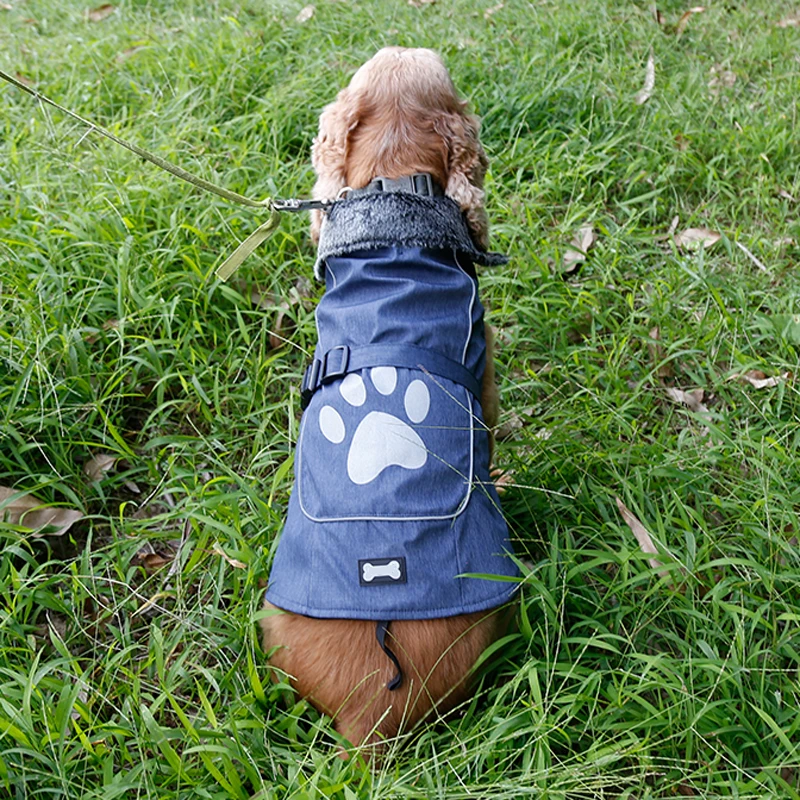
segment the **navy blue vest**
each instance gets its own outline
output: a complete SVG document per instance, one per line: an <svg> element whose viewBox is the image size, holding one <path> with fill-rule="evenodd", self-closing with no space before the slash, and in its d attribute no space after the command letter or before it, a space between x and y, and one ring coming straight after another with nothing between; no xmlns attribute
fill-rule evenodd
<svg viewBox="0 0 800 800"><path fill-rule="evenodd" d="M512 598L518 583L486 576L518 577L496 491L489 477L488 437L478 398L462 384L436 373L422 358L418 369L378 363L319 386L303 415L295 460L295 485L270 578L267 599L277 607L313 617L387 620L437 618L493 608ZM486 360L483 315L475 278L459 264L459 255L454 251L414 247L387 247L326 258L326 291L317 308L318 358L334 348L374 345L402 346L413 352L431 351L469 370L480 385Z"/></svg>

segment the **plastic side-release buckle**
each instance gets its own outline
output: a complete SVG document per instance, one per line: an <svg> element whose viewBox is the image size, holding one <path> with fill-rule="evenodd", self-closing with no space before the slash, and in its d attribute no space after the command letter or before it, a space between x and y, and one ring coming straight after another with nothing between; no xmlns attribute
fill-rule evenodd
<svg viewBox="0 0 800 800"><path fill-rule="evenodd" d="M348 346L337 346L328 351L325 355L323 361L323 365L319 379L321 384L325 384L342 377L347 374L350 357L350 350Z"/></svg>
<svg viewBox="0 0 800 800"><path fill-rule="evenodd" d="M314 359L312 363L307 367L304 373L301 384L301 409L305 410L319 385L319 376L322 365L320 360Z"/></svg>

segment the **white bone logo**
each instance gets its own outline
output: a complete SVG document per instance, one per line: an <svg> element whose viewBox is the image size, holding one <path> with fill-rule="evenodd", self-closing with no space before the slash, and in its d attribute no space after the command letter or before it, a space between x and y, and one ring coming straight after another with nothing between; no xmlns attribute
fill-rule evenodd
<svg viewBox="0 0 800 800"><path fill-rule="evenodd" d="M362 577L364 582L370 583L376 578L388 578L394 581L399 581L402 576L400 562L397 560L392 560L385 564L379 565L366 562L362 564Z"/></svg>

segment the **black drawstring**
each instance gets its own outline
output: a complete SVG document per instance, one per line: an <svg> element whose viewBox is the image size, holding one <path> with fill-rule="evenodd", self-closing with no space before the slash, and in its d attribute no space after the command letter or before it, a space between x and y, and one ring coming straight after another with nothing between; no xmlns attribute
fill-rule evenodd
<svg viewBox="0 0 800 800"><path fill-rule="evenodd" d="M401 668L398 660L396 656L385 642L390 621L378 621L376 628L376 636L378 643L381 648L397 669L397 673L393 679L387 684L387 689L391 691L398 689L402 685L403 677Z"/></svg>

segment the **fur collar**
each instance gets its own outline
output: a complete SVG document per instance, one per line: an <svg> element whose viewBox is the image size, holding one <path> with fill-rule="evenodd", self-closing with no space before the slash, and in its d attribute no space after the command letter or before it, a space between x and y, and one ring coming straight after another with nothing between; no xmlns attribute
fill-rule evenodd
<svg viewBox="0 0 800 800"><path fill-rule="evenodd" d="M329 257L344 255L361 250L371 250L389 246L453 248L482 266L497 266L509 261L505 255L481 251L475 246L459 206L450 197L426 197L404 193L384 193L342 200L334 204L327 213L321 228L317 259L313 270L318 280L324 279L324 260Z"/></svg>

